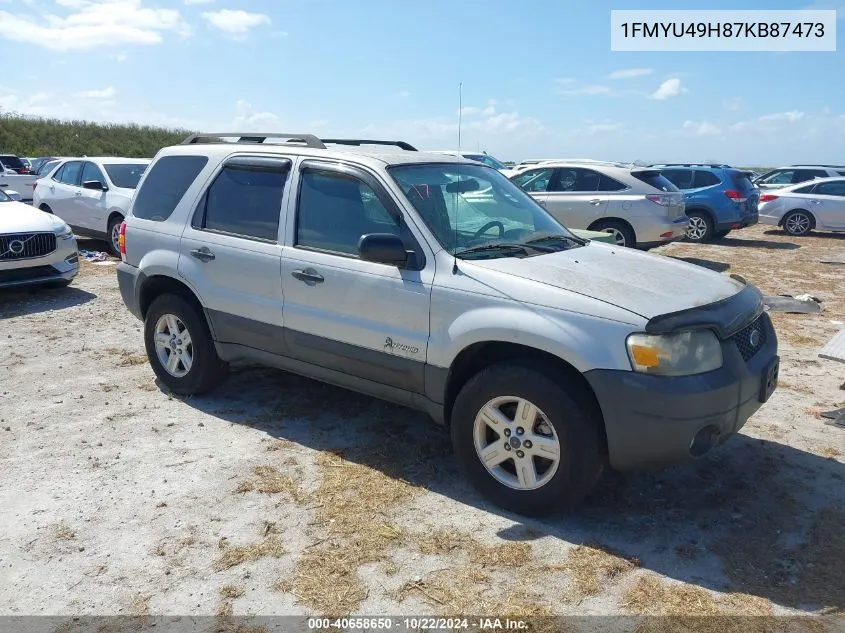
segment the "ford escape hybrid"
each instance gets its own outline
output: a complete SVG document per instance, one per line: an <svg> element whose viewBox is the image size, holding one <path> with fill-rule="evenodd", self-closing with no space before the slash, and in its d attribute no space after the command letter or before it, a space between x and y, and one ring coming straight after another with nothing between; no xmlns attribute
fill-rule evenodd
<svg viewBox="0 0 845 633"><path fill-rule="evenodd" d="M470 482L497 506L526 515L542 515L573 505L592 489L605 465L620 470L658 467L699 458L736 433L776 389L778 373L777 338L756 287L683 261L577 238L515 184L493 168L463 159L418 151L404 142L317 139L311 135L207 134L161 150L143 176L120 235L119 287L126 306L143 324L147 355L159 379L173 392L198 395L219 385L230 361L260 362L424 411L449 428L456 457Z"/></svg>

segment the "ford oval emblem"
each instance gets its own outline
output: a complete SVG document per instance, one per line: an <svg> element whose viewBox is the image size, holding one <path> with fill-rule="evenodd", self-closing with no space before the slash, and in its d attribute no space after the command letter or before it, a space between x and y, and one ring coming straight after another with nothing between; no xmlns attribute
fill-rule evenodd
<svg viewBox="0 0 845 633"><path fill-rule="evenodd" d="M760 330L752 330L749 336L749 343L752 348L756 348L760 342Z"/></svg>

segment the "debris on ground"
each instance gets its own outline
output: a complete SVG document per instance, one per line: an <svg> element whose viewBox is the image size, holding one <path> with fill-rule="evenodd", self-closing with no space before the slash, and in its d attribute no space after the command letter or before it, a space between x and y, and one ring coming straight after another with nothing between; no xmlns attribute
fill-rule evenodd
<svg viewBox="0 0 845 633"><path fill-rule="evenodd" d="M808 294L803 294L796 296L787 295L769 296L764 296L764 304L767 310L771 312L779 312L801 314L805 314L820 313L823 309L823 304L822 300Z"/></svg>
<svg viewBox="0 0 845 633"><path fill-rule="evenodd" d="M79 253L86 261L97 264L104 265L111 265L115 263L112 258L107 252L84 250L80 250Z"/></svg>
<svg viewBox="0 0 845 633"><path fill-rule="evenodd" d="M821 417L830 420L824 424L835 426L845 427L845 408L840 408L835 410L821 413Z"/></svg>
<svg viewBox="0 0 845 633"><path fill-rule="evenodd" d="M845 329L842 329L829 340L819 352L819 357L829 360L845 363Z"/></svg>

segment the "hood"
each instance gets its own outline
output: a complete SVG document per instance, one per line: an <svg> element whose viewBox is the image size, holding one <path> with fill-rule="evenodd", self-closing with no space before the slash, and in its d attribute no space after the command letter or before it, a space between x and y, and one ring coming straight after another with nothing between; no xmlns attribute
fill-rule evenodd
<svg viewBox="0 0 845 633"><path fill-rule="evenodd" d="M28 204L14 201L10 202L0 202L0 233L43 232L54 232L66 226L64 221L54 215L42 211Z"/></svg>
<svg viewBox="0 0 845 633"><path fill-rule="evenodd" d="M648 319L665 314L714 303L736 295L745 288L743 284L725 275L673 258L595 242L591 242L584 246L565 251L525 258L502 258L472 261L472 266L500 275L517 277L586 296L624 309ZM538 290L532 288L522 299L529 302ZM488 279L493 287L499 287L495 279Z"/></svg>

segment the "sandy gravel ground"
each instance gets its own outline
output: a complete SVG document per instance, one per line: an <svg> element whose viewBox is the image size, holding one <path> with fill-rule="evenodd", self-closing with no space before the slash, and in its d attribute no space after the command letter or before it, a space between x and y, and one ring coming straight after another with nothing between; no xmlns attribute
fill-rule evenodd
<svg viewBox="0 0 845 633"><path fill-rule="evenodd" d="M783 359L782 386L736 438L699 464L658 473L609 478L578 513L541 522L504 514L478 498L455 471L448 436L416 413L274 370L241 366L215 395L181 399L160 390L145 359L140 325L121 304L112 266L86 264L71 288L0 294L0 615L291 614L629 614L832 613L845 608L845 495L843 491L845 429L825 425L818 412L845 405L845 365L817 358L818 348L845 322L845 268L819 264L820 257L845 252L845 236L817 236L798 240L755 226L714 245L673 244L658 251L723 271L740 273L772 294L810 293L826 301L823 313L814 315L775 315Z"/></svg>

